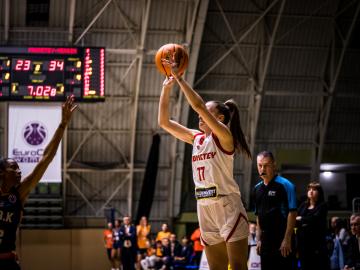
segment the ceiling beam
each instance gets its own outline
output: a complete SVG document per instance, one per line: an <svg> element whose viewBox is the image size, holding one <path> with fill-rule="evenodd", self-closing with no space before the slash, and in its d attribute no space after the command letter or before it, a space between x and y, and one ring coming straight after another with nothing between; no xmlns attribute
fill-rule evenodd
<svg viewBox="0 0 360 270"><path fill-rule="evenodd" d="M119 34L127 34L129 30L125 28L116 28L118 29L110 28L97 28L93 27L88 31L92 33ZM10 31L10 32L21 33L31 32L36 33L49 33L49 29L47 28L25 27L12 27ZM150 29L149 28L148 33L154 34L158 34L179 35L184 33L180 30L172 29L167 30L165 29ZM68 30L64 30L64 28L56 27L51 27L51 33L60 33L58 34L68 33ZM140 31L140 27L137 27L133 29L130 31L134 34ZM74 31L77 32L83 31L83 28L78 27L74 27Z"/></svg>
<svg viewBox="0 0 360 270"><path fill-rule="evenodd" d="M145 48L141 51L138 50L140 49L132 49L118 48L120 49L114 48L107 48L106 51L107 53L116 54L134 55L142 54L149 55L155 55L157 51L157 49L149 50L145 49Z"/></svg>
<svg viewBox="0 0 360 270"><path fill-rule="evenodd" d="M69 21L68 38L68 43L71 44L72 44L74 36L74 28L75 14L76 4L76 0L70 0L69 11Z"/></svg>
<svg viewBox="0 0 360 270"><path fill-rule="evenodd" d="M258 74L258 81L250 79L250 91L254 92L250 99L249 105L248 122L248 127L247 134L249 145L250 154L254 155L256 137L258 124L262 101L265 92L264 87L265 80L267 75L271 57L273 48L280 23L285 6L286 0L282 0L279 7L278 15L275 22L271 35L269 39L269 46L266 52L265 58L262 60L263 48L259 51L260 55L260 64ZM251 202L249 194L250 194L252 171L252 159L244 159L244 183L243 187L244 191L244 196L247 203Z"/></svg>
<svg viewBox="0 0 360 270"><path fill-rule="evenodd" d="M183 165L178 155L177 150L179 144L178 140L172 138L170 149L171 168L170 181L169 195L168 206L168 214L171 223L173 217L179 214L181 199L181 195L175 190L181 190L182 180L181 178ZM191 1L188 1L186 7L186 22L185 35L183 43L187 50L189 50L191 46L195 28L197 20L197 16L199 7L201 0L195 0ZM184 101L184 94L180 91L178 96L173 107L175 117L174 118L178 123L181 116L183 106L182 105ZM197 57L196 55L191 53L191 57L188 61L192 61L193 56ZM190 66L194 63L189 63ZM187 78L189 76L185 75ZM174 216L174 212L176 213Z"/></svg>
<svg viewBox="0 0 360 270"><path fill-rule="evenodd" d="M104 113L100 113L97 117L97 121L90 121L90 119L86 118L90 123L90 126L86 133L83 137L81 141L77 146L72 155L68 160L66 166L68 167L70 166L72 162L80 151L82 147L94 132L98 132L102 135L102 132L100 128L100 123L103 122L105 123L115 116L118 116L119 111L125 108L125 106L121 106L111 113L111 114L104 117ZM82 108L78 108L79 111L82 111ZM123 157L126 162L126 159L124 155ZM83 113L81 114L85 115L87 114Z"/></svg>
<svg viewBox="0 0 360 270"><path fill-rule="evenodd" d="M129 173L125 178L121 179L121 180L119 184L112 193L107 199L105 203L96 211L96 216L99 216L102 210L106 208L104 207L107 207L109 203L113 198L119 191L124 185L125 184L129 181L131 173ZM131 217L131 213L132 212L128 213Z"/></svg>
<svg viewBox="0 0 360 270"><path fill-rule="evenodd" d="M67 174L66 177L66 181L72 185L73 187L77 192L83 200L91 209L94 213L95 215L97 211L93 205L88 199L75 182L71 179L70 175Z"/></svg>
<svg viewBox="0 0 360 270"><path fill-rule="evenodd" d="M88 25L84 30L79 36L74 43L74 45L77 45L80 41L82 39L92 26L102 14L106 9L111 2L112 0L107 0L107 2L105 4L94 17Z"/></svg>
<svg viewBox="0 0 360 270"><path fill-rule="evenodd" d="M4 39L5 43L7 43L9 39L9 35L10 21L10 0L5 0L4 19Z"/></svg>
<svg viewBox="0 0 360 270"><path fill-rule="evenodd" d="M237 43L239 43L243 41L252 31L258 24L267 14L279 0L274 0L266 9L245 31L240 37L241 38L237 39ZM237 47L237 45L235 44L229 48L222 56L218 58L212 66L194 83L194 87L195 87L213 70Z"/></svg>
<svg viewBox="0 0 360 270"><path fill-rule="evenodd" d="M264 92L263 96L274 96L285 97L289 96L298 97L319 97L328 96L328 94L323 92L309 92L290 90L286 91L280 90L266 90L268 91ZM235 96L250 96L256 94L255 90L240 90L220 89L207 89L196 89L199 94L211 95L216 96L226 96L230 95Z"/></svg>
<svg viewBox="0 0 360 270"><path fill-rule="evenodd" d="M273 48L279 49L300 50L316 50L325 51L329 50L327 45L319 46L315 46L307 44L300 45L286 44L274 44ZM204 46L213 47L219 47L224 45L224 43L222 42L215 42L211 41L213 42L202 42L203 47ZM238 45L242 48L250 48L256 49L258 45L257 43L252 43L246 42L248 43L242 43ZM268 48L269 44L268 43L264 42L263 46ZM234 45L234 43L228 43L228 45ZM339 47L338 50L342 50L342 47ZM353 50L351 51L358 52L358 50L357 50Z"/></svg>
<svg viewBox="0 0 360 270"><path fill-rule="evenodd" d="M331 20L334 18L331 16L322 15L314 16L316 17L306 14L293 14L287 13L282 15L284 17L282 18L301 19L310 19L308 18L323 20ZM259 14L255 12L234 11L229 10L225 10L226 14L239 16L240 17L246 17L244 16L251 17L257 17ZM215 15L221 15L219 11L220 10L209 10L208 14ZM277 13L269 12L267 16L268 17L274 17L276 18L278 14Z"/></svg>
<svg viewBox="0 0 360 270"><path fill-rule="evenodd" d="M138 50L143 53L137 54L137 68L135 88L132 94L132 103L133 109L132 114L130 142L130 169L128 191L128 214L132 216L133 210L133 193L134 165L135 159L136 137L136 131L138 110L139 100L139 95L141 87L141 78L143 69L144 55L143 51L145 47L146 34L148 29L149 18L150 14L151 0L142 0L143 5L141 25L140 39L138 45Z"/></svg>
<svg viewBox="0 0 360 270"><path fill-rule="evenodd" d="M120 15L121 20L122 20L126 27L127 31L131 38L134 44L138 43L137 42L136 39L134 35L133 28L135 28L137 27L135 23L127 16L126 15L122 10L117 0L113 0L114 6L115 4L116 9Z"/></svg>
<svg viewBox="0 0 360 270"><path fill-rule="evenodd" d="M203 33L205 24L209 1L210 0L194 0L195 6L193 16L196 14L196 21L194 17L192 17L193 23L189 24L186 30L185 38L186 38L185 42L189 44L190 54L189 64L186 73L185 72L186 79L190 85L194 84L195 77L201 43ZM173 190L181 190L181 185L183 181L183 168L185 157L185 144L177 140L173 139L172 152L172 181L174 186ZM175 111L175 115L174 120L181 123L188 123L189 107L182 93L180 91L179 97L174 107ZM177 216L180 212L181 194L173 191L172 198L173 203L171 212L169 214L173 215L169 217Z"/></svg>
<svg viewBox="0 0 360 270"><path fill-rule="evenodd" d="M251 71L250 67L245 58L243 54L239 43L237 42L236 37L224 12L221 5L220 6L219 0L215 0L216 3L224 21L227 28L231 36L232 40L236 46L238 54L239 54L241 62L242 65L248 74L251 79L255 80L255 79Z"/></svg>
<svg viewBox="0 0 360 270"><path fill-rule="evenodd" d="M320 165L322 161L327 130L328 128L330 114L335 91L345 55L353 30L359 15L360 9L360 2L357 2L357 6L356 6L352 21L344 39L342 39L343 48L340 54L339 58L337 62L336 67L331 64L334 63L335 56L333 52L332 61L330 61L330 82L328 86L327 91L329 95L324 98L323 106L321 109L319 122L318 127L319 127L318 134L318 146L315 151L315 166L312 171L312 177L318 177L313 179L318 179L320 171Z"/></svg>

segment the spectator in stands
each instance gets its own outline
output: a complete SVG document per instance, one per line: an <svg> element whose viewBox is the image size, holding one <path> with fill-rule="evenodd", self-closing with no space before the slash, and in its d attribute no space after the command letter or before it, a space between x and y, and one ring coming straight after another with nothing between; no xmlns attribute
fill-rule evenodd
<svg viewBox="0 0 360 270"><path fill-rule="evenodd" d="M297 213L295 186L287 179L276 174L276 162L272 153L268 151L262 151L257 156L257 166L259 175L262 180L254 188L253 194L255 203L255 213L257 217L257 251L261 258L261 270L268 270L279 269L290 270L295 269L296 265L294 250L293 234Z"/></svg>
<svg viewBox="0 0 360 270"><path fill-rule="evenodd" d="M116 270L120 270L119 269L121 265L121 258L122 238L122 231L120 230L121 226L121 221L118 219L117 218L114 222L113 235L113 242L112 255L112 259L114 262L116 266Z"/></svg>
<svg viewBox="0 0 360 270"><path fill-rule="evenodd" d="M261 269L260 256L257 254L256 249L257 244L256 231L256 224L252 222L250 222L249 225L249 233L250 231L248 238L248 250L249 248L248 255L248 269L253 270L253 269L257 269L259 270Z"/></svg>
<svg viewBox="0 0 360 270"><path fill-rule="evenodd" d="M329 237L327 241L327 247L330 253L330 269L333 270L339 270L343 269L344 265L344 256L340 241L339 239L335 237L333 238Z"/></svg>
<svg viewBox="0 0 360 270"><path fill-rule="evenodd" d="M154 247L150 247L149 250L149 252L145 258L140 261L141 266L143 270L158 269L157 266L158 263L160 259L157 255L156 257L156 248Z"/></svg>
<svg viewBox="0 0 360 270"><path fill-rule="evenodd" d="M161 251L162 257L161 257L163 265L162 265L161 269L164 269L169 270L172 262L171 252L170 241L168 238L163 238L161 241Z"/></svg>
<svg viewBox="0 0 360 270"><path fill-rule="evenodd" d="M180 247L181 248L178 254L173 257L173 267L176 269L181 269L191 262L191 259L193 255L193 248L187 236L183 236Z"/></svg>
<svg viewBox="0 0 360 270"><path fill-rule="evenodd" d="M104 245L106 249L107 253L107 256L109 260L111 265L111 269L114 270L116 269L115 263L112 257L113 241L113 226L111 222L109 222L107 223L107 227L103 232L103 237Z"/></svg>
<svg viewBox="0 0 360 270"><path fill-rule="evenodd" d="M166 268L166 264L169 264L171 254L169 244L169 240L168 238L164 238L160 241L161 240L156 241L155 246L155 252L157 259L155 268L157 269L161 269L161 268L165 269Z"/></svg>
<svg viewBox="0 0 360 270"><path fill-rule="evenodd" d="M191 238L192 242L193 240L193 245L195 254L194 259L193 259L196 264L197 265L201 264L200 263L202 253L204 248L201 243L201 239L200 241L201 235L200 229L199 227L192 233Z"/></svg>
<svg viewBox="0 0 360 270"><path fill-rule="evenodd" d="M140 268L140 261L145 258L148 246L148 238L150 233L151 227L148 223L147 217L143 216L140 220L138 225L136 226L137 238L138 251L137 258L137 269L139 270Z"/></svg>
<svg viewBox="0 0 360 270"><path fill-rule="evenodd" d="M180 254L182 247L178 240L177 239L176 234L172 233L169 240L170 242L170 247L171 257L172 259Z"/></svg>
<svg viewBox="0 0 360 270"><path fill-rule="evenodd" d="M350 224L352 236L350 238L348 242L348 250L346 255L345 264L344 270L359 270L360 268L360 250L359 252L360 244L360 214L355 214L351 216L350 220Z"/></svg>
<svg viewBox="0 0 360 270"><path fill-rule="evenodd" d="M163 223L161 229L162 227L162 230L158 232L156 239L156 241L160 241L164 238L165 238L169 239L170 237L171 232L169 230L168 225L167 223Z"/></svg>
<svg viewBox="0 0 360 270"><path fill-rule="evenodd" d="M53 136L45 148L41 160L35 166L32 172L21 181L21 171L16 160L9 158L0 158L0 211L1 215L0 222L0 270L16 270L20 269L16 252L16 236L17 230L20 224L23 212L24 206L30 193L36 186L44 174L55 155L66 128L76 107L74 104L74 96L70 96L62 106L62 119ZM38 135L34 130L35 135Z"/></svg>
<svg viewBox="0 0 360 270"><path fill-rule="evenodd" d="M123 219L123 224L120 229L122 237L122 243L121 258L122 262L123 270L134 270L135 262L136 262L137 248L137 243L136 230L135 226L131 224L131 220L130 216L124 216Z"/></svg>
<svg viewBox="0 0 360 270"><path fill-rule="evenodd" d="M350 236L346 228L345 223L342 219L336 216L331 218L331 226L333 230L334 236L335 237L339 239L340 243L342 246L342 248L346 250Z"/></svg>
<svg viewBox="0 0 360 270"><path fill-rule="evenodd" d="M248 245L249 250L248 254L250 254L250 250L252 246L256 246L257 245L256 236L256 224L252 222L249 222L249 228Z"/></svg>
<svg viewBox="0 0 360 270"><path fill-rule="evenodd" d="M159 240L155 242L156 256L161 258L163 256L162 253L162 242Z"/></svg>
<svg viewBox="0 0 360 270"><path fill-rule="evenodd" d="M298 250L301 267L302 270L319 269L326 270L330 268L330 263L326 248L327 213L328 209L326 204L324 201L324 192L319 182L309 182L307 189L307 200L301 204L298 210L298 216L296 217L297 223L297 236Z"/></svg>

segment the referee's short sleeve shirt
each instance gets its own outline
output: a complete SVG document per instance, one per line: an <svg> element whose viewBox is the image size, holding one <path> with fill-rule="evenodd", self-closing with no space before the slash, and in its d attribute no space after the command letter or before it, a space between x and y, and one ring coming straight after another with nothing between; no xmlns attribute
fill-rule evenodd
<svg viewBox="0 0 360 270"><path fill-rule="evenodd" d="M282 234L286 227L288 212L297 210L296 201L296 195L295 186L290 181L283 177L277 175L277 176L266 185L261 181L254 187L253 194L255 202L255 213L258 217L260 226L262 231L268 231L272 233L276 231Z"/></svg>

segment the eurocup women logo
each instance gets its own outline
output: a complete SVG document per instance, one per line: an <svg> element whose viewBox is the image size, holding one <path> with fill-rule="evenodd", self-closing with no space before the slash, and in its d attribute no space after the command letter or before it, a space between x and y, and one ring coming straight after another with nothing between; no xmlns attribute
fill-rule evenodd
<svg viewBox="0 0 360 270"><path fill-rule="evenodd" d="M39 145L43 143L47 135L47 131L44 125L39 122L31 122L27 124L26 125L23 131L23 136L26 142L31 145L34 146L35 146Z"/></svg>

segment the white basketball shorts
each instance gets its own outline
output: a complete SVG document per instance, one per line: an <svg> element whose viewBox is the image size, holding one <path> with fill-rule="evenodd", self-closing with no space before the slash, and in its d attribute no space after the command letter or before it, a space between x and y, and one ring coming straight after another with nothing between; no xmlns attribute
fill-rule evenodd
<svg viewBox="0 0 360 270"><path fill-rule="evenodd" d="M204 201L196 203L201 234L202 245L214 245L223 242L232 242L244 239L248 237L249 233L248 223L246 211L242 203L240 195L235 193L227 195L219 196L217 200L213 200L209 201L209 204L204 204Z"/></svg>

